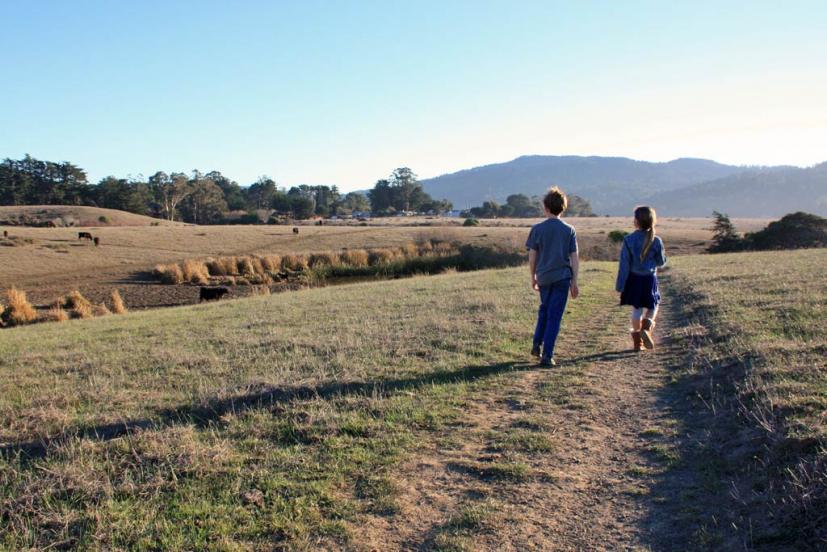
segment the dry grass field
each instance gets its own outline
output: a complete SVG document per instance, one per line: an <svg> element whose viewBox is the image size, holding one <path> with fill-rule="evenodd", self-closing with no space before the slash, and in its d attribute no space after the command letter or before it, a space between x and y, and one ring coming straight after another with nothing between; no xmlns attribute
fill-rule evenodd
<svg viewBox="0 0 827 552"><path fill-rule="evenodd" d="M115 288L121 291L128 306L138 308L190 303L198 299L196 288L158 289L148 275L154 265L204 257L225 255L307 253L358 248L378 248L403 245L418 239L434 237L481 245L523 245L531 220L509 219L483 222L481 227L442 226L456 219L390 218L373 220L371 226L339 225L300 225L300 233L295 235L290 226L113 226L90 228L40 228L4 227L11 235L0 247L0 288L15 286L27 292L34 302L45 305L76 288L95 302L104 301ZM609 243L606 235L613 230L630 230L630 218L593 218L569 219L578 229L582 255L586 258L603 259L612 258L617 248ZM706 246L711 236L708 219L663 219L659 229L671 255L699 252ZM766 221L746 220L735 222L744 231L762 228ZM91 242L78 240L78 231L88 231L100 238L101 244L96 248ZM488 226L489 222L498 225L507 223L521 226Z"/></svg>
<svg viewBox="0 0 827 552"><path fill-rule="evenodd" d="M560 367L538 370L527 358L536 303L523 268L458 273L313 289L223 303L134 312L121 316L0 330L0 546L7 549L332 550L669 549L809 549L825 545L825 349L826 251L677 257L663 277L664 301L655 353L629 353L626 311L615 306L614 263L589 262L583 268L580 299L570 302L558 352Z"/></svg>

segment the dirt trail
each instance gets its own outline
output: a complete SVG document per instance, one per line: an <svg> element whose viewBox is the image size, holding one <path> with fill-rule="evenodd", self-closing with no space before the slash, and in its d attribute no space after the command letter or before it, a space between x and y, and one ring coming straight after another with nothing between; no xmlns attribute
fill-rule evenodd
<svg viewBox="0 0 827 552"><path fill-rule="evenodd" d="M463 426L422 447L419 454L393 474L401 488L400 513L389 517L371 516L360 529L360 541L373 550L632 550L673 548L672 522L657 504L664 500L663 494L653 492L660 475L674 459L675 449L669 405L664 403L663 387L667 384L668 366L679 352L668 336L676 325L668 302L663 305L656 334L659 339L657 350L637 355L630 351L625 312L586 322L584 328L572 328L561 337L560 366L547 371L525 364L474 391ZM484 508L488 513L482 521L468 523L467 508Z"/></svg>

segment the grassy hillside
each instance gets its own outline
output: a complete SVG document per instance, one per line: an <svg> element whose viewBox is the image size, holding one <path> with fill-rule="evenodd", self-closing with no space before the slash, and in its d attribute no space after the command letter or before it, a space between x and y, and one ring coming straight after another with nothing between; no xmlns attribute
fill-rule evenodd
<svg viewBox="0 0 827 552"><path fill-rule="evenodd" d="M457 422L470 380L508 368L508 361L523 357L536 299L523 283L522 270L503 270L322 289L221 304L129 314L121 317L9 330L0 333L0 434L5 445L30 441L42 436L63 435L35 465L12 459L0 464L3 494L0 509L7 523L0 538L10 548L66 541L78 546L133 547L152 542L163 548L232 548L236 545L287 543L297 547L349 538L348 522L393 499L383 491L382 471L415 443L415 434ZM109 432L125 421L134 425L128 437L102 442L71 435ZM602 265L586 279L610 281Z"/></svg>
<svg viewBox="0 0 827 552"><path fill-rule="evenodd" d="M692 353L678 373L694 386L694 391L715 414L716 420L692 447L706 450L710 479L719 478L727 493L735 496L732 519L742 527L750 526L749 538L755 547L774 547L793 542L807 550L816 543L827 544L827 337L827 279L823 278L827 260L825 249L790 252L744 253L708 256L693 256L674 259L669 280L680 294L688 324L683 343Z"/></svg>
<svg viewBox="0 0 827 552"><path fill-rule="evenodd" d="M312 290L229 302L3 330L0 341L0 548L305 549L368 549L384 546L382 529L407 524L413 533L391 546L455 550L497 549L510 530L550 503L532 527L556 529L589 507L589 515L565 537L509 535L541 548L570 545L596 526L607 539L629 520L643 519L639 541L659 550L672 540L648 540L648 534L690 535L692 547L714 549L735 541L766 548L823 542L825 405L825 283L819 276L827 261L825 250L792 253L744 254L676 258L665 279L664 357L626 353L626 310L615 308L613 263L585 263L580 299L568 309L559 355L564 364L552 371L533 371L525 361L537 302L523 268L444 275ZM411 488L438 487L442 510L430 513ZM444 473L422 468L422 450L447 455ZM617 511L598 509L603 497L613 499ZM457 488L437 483L453 476L463 481ZM612 394L630 380L623 394Z"/></svg>
<svg viewBox="0 0 827 552"><path fill-rule="evenodd" d="M181 224L118 210L84 206L40 205L30 206L0 206L0 225L26 224L27 220L42 224L48 221L55 221L58 226L65 226L84 227L137 226L177 226Z"/></svg>

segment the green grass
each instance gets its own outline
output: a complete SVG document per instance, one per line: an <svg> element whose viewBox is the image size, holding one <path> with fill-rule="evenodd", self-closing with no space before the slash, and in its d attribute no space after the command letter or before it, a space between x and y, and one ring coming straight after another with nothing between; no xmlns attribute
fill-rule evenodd
<svg viewBox="0 0 827 552"><path fill-rule="evenodd" d="M72 548L224 550L277 547L299 550L346 546L358 541L360 521L366 515L392 516L399 512L393 470L423 442L451 436L450 428L461 427L466 403L526 359L537 302L523 268L457 274L311 290L207 305L130 313L120 316L0 331L0 439L7 450L0 463L0 549L58 546ZM583 295L565 323L580 324L603 306L612 281L613 265L596 263L583 270ZM476 465L481 477L512 482L532 476L520 458ZM548 445L526 428L507 446L522 450L542 449ZM471 546L468 536L452 528L433 544L443 548ZM32 457L14 455L16 444L31 444ZM44 451L38 449L39 439L57 436ZM460 525L470 525L474 516L462 514Z"/></svg>
<svg viewBox="0 0 827 552"><path fill-rule="evenodd" d="M753 527L750 537L755 545L783 542L809 545L827 540L827 536L827 402L827 249L786 252L747 253L676 258L668 280L683 297L684 310L690 323L684 338L693 355L683 371L700 375L696 392L718 416L740 424L728 430L732 453L712 450L704 452L702 480L707 490L733 488L732 479L743 479L748 488L740 494ZM705 540L712 534L705 530L698 536ZM753 451L751 460L743 460L747 450Z"/></svg>

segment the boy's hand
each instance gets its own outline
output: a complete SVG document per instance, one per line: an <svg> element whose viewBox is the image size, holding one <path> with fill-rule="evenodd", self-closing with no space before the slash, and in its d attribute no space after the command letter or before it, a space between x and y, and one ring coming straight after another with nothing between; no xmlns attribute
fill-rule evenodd
<svg viewBox="0 0 827 552"><path fill-rule="evenodd" d="M539 286L537 282L536 278L532 278L531 285L531 286L534 291L539 292L540 290Z"/></svg>
<svg viewBox="0 0 827 552"><path fill-rule="evenodd" d="M579 294L579 287L577 282L573 281L571 284L570 289L571 297L574 299L578 298Z"/></svg>

